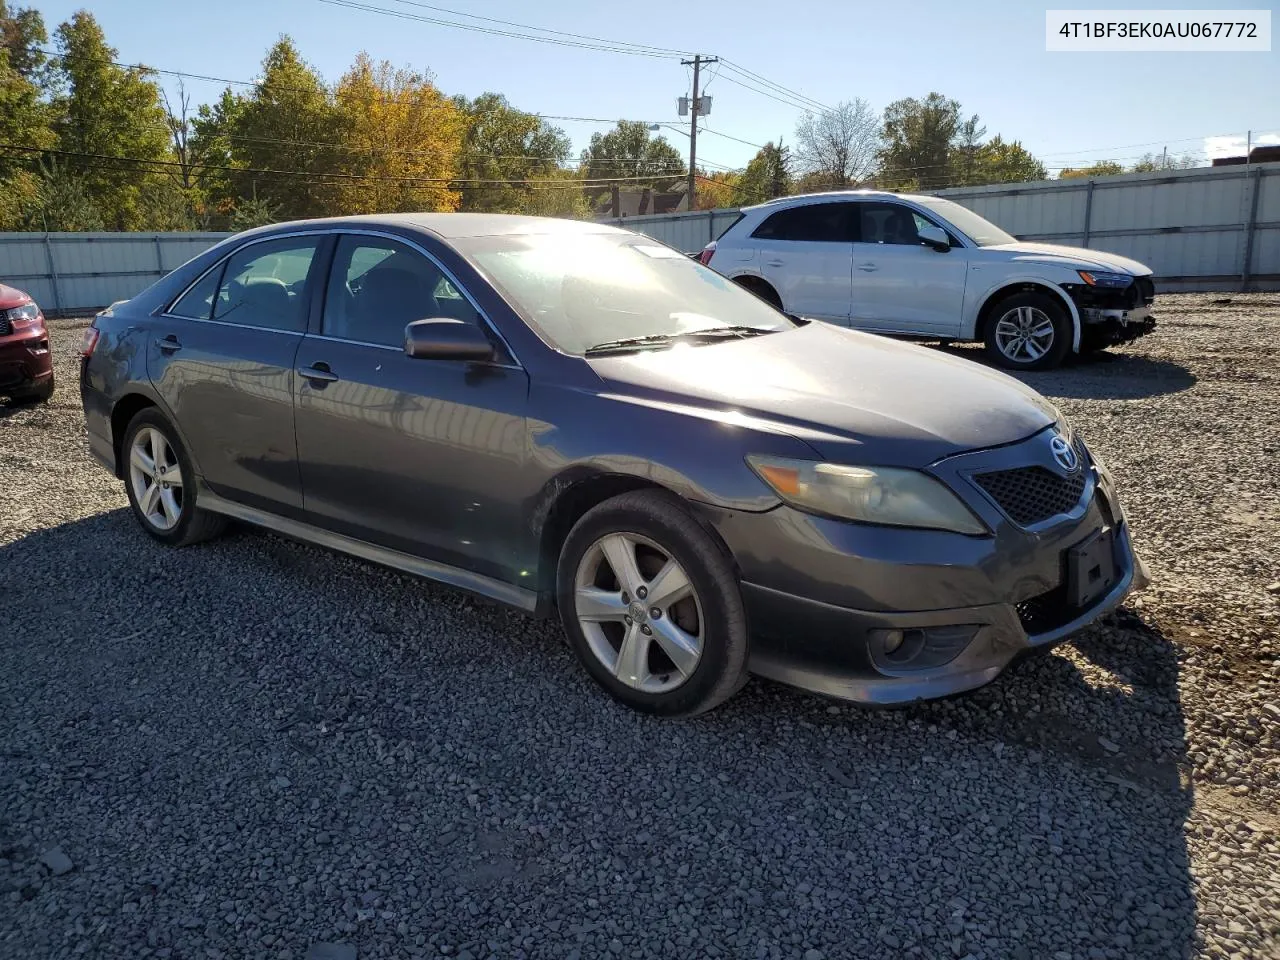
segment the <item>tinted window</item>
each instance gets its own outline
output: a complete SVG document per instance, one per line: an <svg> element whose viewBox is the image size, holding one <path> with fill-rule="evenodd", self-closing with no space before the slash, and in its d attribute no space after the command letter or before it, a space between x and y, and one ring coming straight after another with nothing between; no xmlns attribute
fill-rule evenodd
<svg viewBox="0 0 1280 960"><path fill-rule="evenodd" d="M171 315L187 318L205 320L210 318L214 299L223 270L223 265L219 264L208 272L177 301L168 311Z"/></svg>
<svg viewBox="0 0 1280 960"><path fill-rule="evenodd" d="M465 238L454 241L455 246L486 275L524 319L560 350L577 355L602 342L631 337L674 336L738 325L769 332L792 329L793 325L786 317L743 288L668 246L628 233L561 232L542 235L512 235Z"/></svg>
<svg viewBox="0 0 1280 960"><path fill-rule="evenodd" d="M849 208L851 203L823 203L801 206L779 211L768 217L751 235L756 238L789 241L847 242L851 240Z"/></svg>
<svg viewBox="0 0 1280 960"><path fill-rule="evenodd" d="M228 258L214 311L214 319L246 325L285 331L301 331L305 328L306 306L306 281L316 250L318 239L313 238L289 238L250 244Z"/></svg>
<svg viewBox="0 0 1280 960"><path fill-rule="evenodd" d="M860 240L865 243L919 245L918 227L929 225L929 221L915 213L911 209L899 204L889 203L865 202L858 204L860 211Z"/></svg>
<svg viewBox="0 0 1280 960"><path fill-rule="evenodd" d="M445 317L478 323L480 319L474 308L431 260L406 245L393 240L346 235L339 239L327 289L322 330L326 335L388 346L403 346L406 325L416 320Z"/></svg>

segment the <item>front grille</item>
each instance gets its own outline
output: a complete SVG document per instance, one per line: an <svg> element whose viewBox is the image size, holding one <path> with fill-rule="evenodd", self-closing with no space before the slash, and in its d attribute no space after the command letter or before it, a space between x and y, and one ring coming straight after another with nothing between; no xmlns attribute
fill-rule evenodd
<svg viewBox="0 0 1280 960"><path fill-rule="evenodd" d="M0 336L9 336L12 332L12 324L6 314L6 311L0 311Z"/></svg>
<svg viewBox="0 0 1280 960"><path fill-rule="evenodd" d="M1040 466L1030 466L975 475L974 480L1014 522L1022 526L1031 526L1072 510L1080 501L1087 482L1086 470L1080 469L1073 475L1062 477Z"/></svg>

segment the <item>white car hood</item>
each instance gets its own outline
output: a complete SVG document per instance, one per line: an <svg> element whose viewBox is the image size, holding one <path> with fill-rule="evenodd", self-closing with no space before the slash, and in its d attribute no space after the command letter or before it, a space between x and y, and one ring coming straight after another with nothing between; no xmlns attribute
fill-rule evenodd
<svg viewBox="0 0 1280 960"><path fill-rule="evenodd" d="M1051 263L1075 269L1090 269L1129 274L1135 276L1151 275L1152 270L1140 262L1118 255L1086 248L1052 244L1019 241L1014 243L986 246L983 250L1003 252L1014 262L1023 261L1039 263Z"/></svg>

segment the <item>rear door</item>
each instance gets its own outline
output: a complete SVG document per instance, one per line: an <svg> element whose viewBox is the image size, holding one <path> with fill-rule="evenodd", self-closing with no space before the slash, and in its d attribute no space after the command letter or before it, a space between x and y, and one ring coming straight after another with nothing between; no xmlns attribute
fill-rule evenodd
<svg viewBox="0 0 1280 960"><path fill-rule="evenodd" d="M342 534L509 581L515 579L516 545L511 532L520 528L519 504L509 496L510 474L523 464L528 378L496 338L499 357L492 363L413 358L404 353L405 326L414 320L448 317L490 329L471 298L431 256L402 240L371 234L344 234L335 247L319 328L304 337L297 356L296 429L305 507L309 521Z"/></svg>
<svg viewBox="0 0 1280 960"><path fill-rule="evenodd" d="M857 241L853 244L852 325L863 329L951 337L959 337L968 262L967 251L953 235L951 250L941 253L919 240L918 230L927 225L939 225L904 204L890 201L859 201L849 206L857 211Z"/></svg>
<svg viewBox="0 0 1280 960"><path fill-rule="evenodd" d="M771 214L752 233L761 274L779 292L785 311L804 317L812 317L841 324L849 323L853 253L850 212L853 206L846 202L823 202L787 208Z"/></svg>
<svg viewBox="0 0 1280 960"><path fill-rule="evenodd" d="M302 505L294 430L294 360L303 334L321 259L317 254L324 235L311 234L251 241L207 272L157 319L148 357L148 375L175 418L207 485L221 496L277 512L298 512Z"/></svg>

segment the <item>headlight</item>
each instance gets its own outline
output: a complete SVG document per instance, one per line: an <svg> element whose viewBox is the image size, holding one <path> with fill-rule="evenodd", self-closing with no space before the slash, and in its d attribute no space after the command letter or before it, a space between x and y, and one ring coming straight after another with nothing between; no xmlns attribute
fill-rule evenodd
<svg viewBox="0 0 1280 960"><path fill-rule="evenodd" d="M972 535L987 533L987 529L946 486L924 473L908 469L859 467L756 455L749 455L747 460L752 469L785 501L803 510L866 523L945 530Z"/></svg>
<svg viewBox="0 0 1280 960"><path fill-rule="evenodd" d="M5 313L7 319L11 321L17 321L32 320L39 316L40 311L38 306L34 301L20 306L8 309Z"/></svg>
<svg viewBox="0 0 1280 960"><path fill-rule="evenodd" d="M1102 273L1091 271L1077 270L1079 277L1088 285L1104 288L1125 288L1133 282L1133 277L1125 274L1107 273Z"/></svg>

